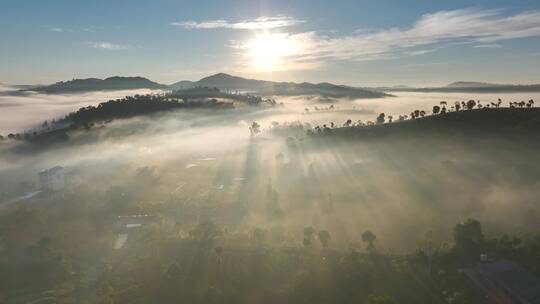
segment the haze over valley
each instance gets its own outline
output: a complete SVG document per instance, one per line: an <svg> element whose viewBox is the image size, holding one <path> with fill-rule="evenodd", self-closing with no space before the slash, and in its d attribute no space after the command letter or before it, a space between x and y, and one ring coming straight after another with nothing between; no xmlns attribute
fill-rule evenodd
<svg viewBox="0 0 540 304"><path fill-rule="evenodd" d="M65 0L29 5L9 0L0 16L6 43L0 49L0 65L19 67L0 72L0 303L363 303L367 304L424 303L540 303L540 80L537 57L540 33L540 6L526 1L433 3L340 1L331 5L321 1L281 2L205 1L200 3L152 2L76 4ZM38 53L31 43L41 44Z"/></svg>

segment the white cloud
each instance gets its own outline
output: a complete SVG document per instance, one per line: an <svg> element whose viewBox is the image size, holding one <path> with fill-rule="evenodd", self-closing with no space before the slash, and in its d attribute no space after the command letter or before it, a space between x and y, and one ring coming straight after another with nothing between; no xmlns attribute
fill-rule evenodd
<svg viewBox="0 0 540 304"><path fill-rule="evenodd" d="M502 16L500 11L496 10L483 11L470 9L465 10L443 11L424 15L409 29L394 28L381 30L371 33L339 38L317 37L318 47L322 47L321 52L326 52L337 58L344 59L362 60L368 58L376 58L410 48L414 47L438 44L442 46L446 43L459 41L472 42L491 42L525 37L540 36L540 12L526 12L511 16Z"/></svg>
<svg viewBox="0 0 540 304"><path fill-rule="evenodd" d="M409 28L392 28L366 31L358 30L350 35L343 36L333 35L323 35L318 32L287 34L287 39L293 41L301 47L296 56L289 56L288 63L291 67L296 63L304 63L299 66L309 65L315 67L319 63L329 60L361 61L394 58L406 56L426 54L444 46L460 44L465 46L472 45L478 47L499 47L495 42L511 39L540 36L540 11L528 11L506 16L502 10L460 9L462 10L442 11L423 15Z"/></svg>
<svg viewBox="0 0 540 304"><path fill-rule="evenodd" d="M129 48L129 46L127 45L116 44L108 42L102 42L86 42L87 45L95 49L110 50L124 50Z"/></svg>
<svg viewBox="0 0 540 304"><path fill-rule="evenodd" d="M304 21L295 19L285 16L276 16L274 17L260 17L255 19L236 21L235 22L221 19L217 20L203 21L199 22L193 21L171 22L170 25L181 27L188 29L216 29L221 28L245 30L272 29L292 26L303 22Z"/></svg>
<svg viewBox="0 0 540 304"><path fill-rule="evenodd" d="M88 26L90 27L83 28L82 31L91 33L95 33L96 32L104 29L104 27L100 26Z"/></svg>
<svg viewBox="0 0 540 304"><path fill-rule="evenodd" d="M411 51L406 54L408 54L412 56L421 55L431 53L437 50L435 49L422 49L424 50L419 50Z"/></svg>
<svg viewBox="0 0 540 304"><path fill-rule="evenodd" d="M500 44L481 44L473 46L475 48L500 48L504 47Z"/></svg>

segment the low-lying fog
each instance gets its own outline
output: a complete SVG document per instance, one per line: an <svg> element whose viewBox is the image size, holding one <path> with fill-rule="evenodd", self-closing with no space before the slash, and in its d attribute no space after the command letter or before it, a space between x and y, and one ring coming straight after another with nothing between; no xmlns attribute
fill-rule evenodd
<svg viewBox="0 0 540 304"><path fill-rule="evenodd" d="M484 94L470 93L423 93L395 92L396 97L371 99L341 100L299 97L276 98L280 102L284 102L288 111L279 117L269 117L268 120L289 121L297 119L317 124L333 121L337 123L347 119L368 121L374 120L377 114L383 112L387 115L397 116L407 114L416 109L424 110L429 114L433 106L444 100L450 105L455 101L474 99L487 103L502 98L503 102L527 100L532 99L536 100L540 99L540 93ZM137 94L144 94L160 92L144 89L139 90L107 91L66 94L45 94L33 92L18 92L17 88L0 85L0 134L4 135L24 131L39 125L44 121L62 117L67 113L89 105L96 105L102 102L109 100ZM319 111L317 115L307 116L301 115L307 107L313 115L314 107L325 108L333 104L338 108L333 111Z"/></svg>
<svg viewBox="0 0 540 304"><path fill-rule="evenodd" d="M69 143L34 153L16 153L12 148L0 147L0 200L8 201L31 191L40 170L60 165L66 167L67 191L83 202L101 205L111 202L114 190L123 193L123 213L158 212L170 222L190 223L209 218L231 229L247 231L254 227L292 231L300 246L303 227L310 226L331 231L333 247L345 247L365 229L373 230L382 249L399 250L414 248L430 229L441 243L451 239L451 226L471 216L485 223L486 233L505 231L527 232L540 229L540 209L536 206L540 190L538 145L509 147L494 134L492 138L482 138L482 145L467 145L444 138L425 138L364 142L358 139L332 144L324 140L287 144L284 137L273 137L264 132L256 139L250 138L248 124L257 120L265 130L274 122L299 121L315 124L334 122L341 124L347 119L374 120L379 111L396 116L418 109L429 110L443 99L449 102L474 98L482 101L539 99L539 94L478 94L398 93L398 97L382 99L328 102L315 98L278 98L285 106L265 109L246 108L222 112L198 111L182 111L114 122L88 132L82 131L72 135ZM54 95L32 94L21 96L0 96L1 132L18 129L77 108L122 96L128 92L101 92L75 95ZM315 111L313 107L328 108L332 103L336 109ZM208 213L200 210L215 210Z"/></svg>
<svg viewBox="0 0 540 304"><path fill-rule="evenodd" d="M9 133L17 133L34 127L44 122L43 121L61 117L70 112L89 105L95 105L108 100L136 94L145 94L153 92L147 89L135 90L113 91L105 91L84 93L64 94L45 94L33 92L20 92L18 88L0 85L0 134L5 135Z"/></svg>

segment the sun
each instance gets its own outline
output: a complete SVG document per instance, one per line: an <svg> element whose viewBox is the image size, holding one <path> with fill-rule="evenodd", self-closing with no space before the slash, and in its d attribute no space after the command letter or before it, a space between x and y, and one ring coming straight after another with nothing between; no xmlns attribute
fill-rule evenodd
<svg viewBox="0 0 540 304"><path fill-rule="evenodd" d="M247 42L246 46L247 47L251 67L257 70L269 72L286 68L286 61L287 57L297 54L299 47L297 43L286 34L282 33L262 33L257 35L251 40Z"/></svg>

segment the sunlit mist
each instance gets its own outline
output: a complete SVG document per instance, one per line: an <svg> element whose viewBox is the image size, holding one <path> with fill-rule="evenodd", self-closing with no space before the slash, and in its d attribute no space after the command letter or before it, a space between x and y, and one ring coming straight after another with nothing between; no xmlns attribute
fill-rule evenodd
<svg viewBox="0 0 540 304"><path fill-rule="evenodd" d="M246 43L246 48L249 52L250 62L251 67L260 71L267 71L281 70L286 68L286 58L298 54L301 48L298 42L293 40L287 34L279 33L269 33L265 32L257 35L253 39Z"/></svg>

